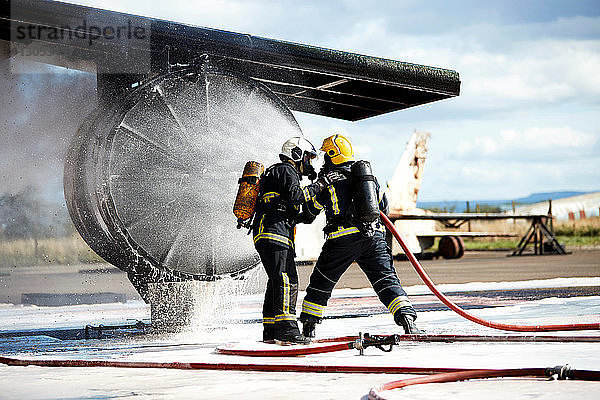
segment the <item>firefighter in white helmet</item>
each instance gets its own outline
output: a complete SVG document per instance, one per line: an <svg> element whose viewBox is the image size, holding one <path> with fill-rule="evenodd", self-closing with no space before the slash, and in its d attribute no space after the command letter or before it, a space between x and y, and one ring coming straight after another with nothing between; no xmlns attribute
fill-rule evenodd
<svg viewBox="0 0 600 400"><path fill-rule="evenodd" d="M253 227L254 244L268 276L268 280L263 307L263 341L276 341L305 344L311 340L303 336L298 327L295 308L298 289L298 278L295 264L294 237L295 225L299 222L312 222L313 218L305 221L302 207L326 187L338 179L343 179L342 175L334 172L324 175L314 182L304 187L299 186L303 175L313 180L317 177L312 162L318 156L314 147L307 139L300 137L292 137L283 144L280 155L281 162L267 168L260 182L259 197Z"/></svg>

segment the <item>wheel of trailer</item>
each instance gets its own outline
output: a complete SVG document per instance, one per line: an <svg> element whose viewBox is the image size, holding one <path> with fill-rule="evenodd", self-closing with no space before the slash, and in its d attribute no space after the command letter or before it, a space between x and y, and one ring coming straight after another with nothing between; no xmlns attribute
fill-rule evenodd
<svg viewBox="0 0 600 400"><path fill-rule="evenodd" d="M237 181L247 160L255 160L267 165L277 161L281 143L291 136L301 136L302 132L290 110L269 90L246 78L214 69L200 71L189 69L166 74L142 84L108 109L98 110L85 121L72 141L65 166L64 185L69 212L79 232L91 248L102 257L119 268L136 275L143 281L194 279L211 279L216 276L236 274L256 266L258 259L246 230L238 230L232 210L237 188Z"/></svg>
<svg viewBox="0 0 600 400"><path fill-rule="evenodd" d="M461 237L455 236L445 236L440 239L438 251L441 256L446 259L456 259L462 257L464 254L464 242Z"/></svg>

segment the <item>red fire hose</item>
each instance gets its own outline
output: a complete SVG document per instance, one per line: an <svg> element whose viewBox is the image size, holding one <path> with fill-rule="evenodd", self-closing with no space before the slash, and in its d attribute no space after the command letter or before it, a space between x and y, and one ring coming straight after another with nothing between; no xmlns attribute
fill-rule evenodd
<svg viewBox="0 0 600 400"><path fill-rule="evenodd" d="M505 335L422 335L408 335L396 335L397 341L408 342L441 342L445 343L464 342L539 342L552 343L595 342L600 342L600 336L558 336L536 335L515 335L511 336ZM333 342L337 343L342 342L355 341L359 336L344 336L333 338L325 338L313 340L313 343L329 343Z"/></svg>
<svg viewBox="0 0 600 400"><path fill-rule="evenodd" d="M429 288L440 300L444 304L452 310L468 320L487 327L502 330L525 332L560 331L583 330L600 330L600 323L582 324L552 325L542 325L528 326L497 323L485 320L467 312L455 304L436 288L434 283L429 277L419 262L409 249L400 235L395 228L393 224L384 213L380 212L381 217L383 222L397 240L404 252L416 271L423 281Z"/></svg>
<svg viewBox="0 0 600 400"><path fill-rule="evenodd" d="M171 362L147 362L96 360L67 360L19 359L0 356L0 364L11 366L71 367L102 367L125 368L148 368L194 370L229 370L275 372L358 373L369 373L433 375L432 379L439 375L460 374L454 381L468 379L468 373L489 374L484 377L509 376L541 376L549 377L555 375L560 379L600 380L600 371L582 370L576 370L566 366L549 368L509 369L504 370L492 369L441 368L421 367L371 366L329 365L275 364L241 364L219 363ZM378 390L387 390L424 382L404 384L397 383L405 381L393 381L380 386Z"/></svg>
<svg viewBox="0 0 600 400"><path fill-rule="evenodd" d="M560 380L568 379L581 380L591 380L596 381L600 380L600 371L576 370L571 369L568 365L551 368L502 369L498 370L491 370L487 369L440 373L433 375L407 379L389 382L370 390L369 395L369 400L386 400L379 392L413 385L431 383L440 383L461 381L469 379L498 378L496 377L536 377L545 378L554 376Z"/></svg>
<svg viewBox="0 0 600 400"><path fill-rule="evenodd" d="M347 343L342 343L331 345L312 347L302 347L286 349L287 348L283 348L272 350L264 349L239 349L224 347L217 347L215 350L216 353L227 355L231 355L257 357L289 357L313 354L319 354L353 349L354 342L349 342Z"/></svg>
<svg viewBox="0 0 600 400"><path fill-rule="evenodd" d="M447 306L458 314L471 321L491 328L503 330L526 332L584 330L593 330L600 329L600 324L543 325L533 326L525 326L496 323L479 318L465 311L455 304L436 288L433 282L426 273L423 268L407 246L402 238L386 215L380 212L383 222L392 233L399 243L418 274L431 291ZM230 355L264 357L285 357L325 353L353 349L363 349L363 344L356 341L357 337L348 336L331 339L324 339L319 342L346 342L325 346L270 350L266 349L238 349L222 347L216 349L217 353ZM512 341L572 341L576 338L526 336L522 337L512 337L461 335L395 335L396 341L435 341L440 342L465 341L501 341L505 342ZM599 337L582 337L580 341L598 341Z"/></svg>
<svg viewBox="0 0 600 400"><path fill-rule="evenodd" d="M369 347L396 345L402 342L442 342L446 343L455 342L548 342L556 343L577 342L600 342L600 336L576 336L572 337L556 336L502 336L468 335L394 335L372 336L366 334L359 336L348 336L314 340L313 343L330 343L335 342L335 344L318 346L269 349L241 349L227 346L215 348L215 352L219 354L255 357L292 357L341 351L354 349L359 350Z"/></svg>
<svg viewBox="0 0 600 400"><path fill-rule="evenodd" d="M459 368L436 368L414 367L376 366L326 365L278 364L247 364L225 363L196 363L174 362L147 362L125 361L93 360L29 360L4 357L0 356L0 364L12 366L72 367L102 367L125 368L148 368L194 370L222 370L245 371L280 372L302 372L325 373L376 373L399 374L428 374L467 371L469 369Z"/></svg>
<svg viewBox="0 0 600 400"><path fill-rule="evenodd" d="M384 400L379 392L412 385L438 382L451 382L469 379L497 377L550 377L555 376L559 379L600 380L600 371L582 370L574 370L567 366L561 366L549 368L507 369L503 370L487 369L439 368L410 367L376 366L321 365L275 364L245 364L211 363L157 362L116 361L98 360L27 360L3 357L0 356L0 363L12 366L70 367L102 367L125 368L151 368L193 370L220 370L239 371L329 373L375 373L431 375L422 377L389 382L370 390L369 399Z"/></svg>

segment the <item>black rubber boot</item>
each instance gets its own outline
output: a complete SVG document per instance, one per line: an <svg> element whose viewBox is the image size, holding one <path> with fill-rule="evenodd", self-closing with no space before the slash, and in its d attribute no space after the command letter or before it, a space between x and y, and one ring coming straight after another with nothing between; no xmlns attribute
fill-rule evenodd
<svg viewBox="0 0 600 400"><path fill-rule="evenodd" d="M414 321L415 321L416 317L410 314L400 314L396 321L396 323L404 328L405 334L416 335L424 335L425 331L420 330L416 325Z"/></svg>
<svg viewBox="0 0 600 400"><path fill-rule="evenodd" d="M275 323L274 339L276 343L281 344L310 344L310 339L301 334L296 321L285 321L285 323Z"/></svg>
<svg viewBox="0 0 600 400"><path fill-rule="evenodd" d="M312 321L302 321L303 327L302 333L305 337L309 338L313 338L315 337L316 323Z"/></svg>
<svg viewBox="0 0 600 400"><path fill-rule="evenodd" d="M274 343L274 337L275 329L274 324L264 324L263 327L263 337L262 341L268 343Z"/></svg>

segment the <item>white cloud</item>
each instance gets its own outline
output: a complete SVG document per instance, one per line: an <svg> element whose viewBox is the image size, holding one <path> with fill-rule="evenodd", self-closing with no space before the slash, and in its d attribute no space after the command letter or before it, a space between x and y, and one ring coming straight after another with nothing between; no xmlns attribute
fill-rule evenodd
<svg viewBox="0 0 600 400"><path fill-rule="evenodd" d="M531 163L524 163L517 161L498 162L494 160L483 160L468 163L449 160L445 160L427 165L421 190L419 195L421 201L436 200L475 200L514 199L531 193L567 190L582 191L593 191L599 189L597 182L600 182L600 166L598 161L590 159L582 159L578 164L578 168L573 168L570 163L566 164L549 160Z"/></svg>
<svg viewBox="0 0 600 400"><path fill-rule="evenodd" d="M368 145L355 145L353 150L354 150L356 157L360 159L362 158L366 159L369 159L374 155L372 146Z"/></svg>
<svg viewBox="0 0 600 400"><path fill-rule="evenodd" d="M512 129L503 130L492 136L480 136L472 140L460 141L454 152L459 159L466 160L478 160L482 158L509 159L529 155L526 159L535 160L546 157L553 158L563 158L567 156L581 157L590 154L599 140L599 135L588 132L579 131L567 126L561 127L534 127L519 131Z"/></svg>
<svg viewBox="0 0 600 400"><path fill-rule="evenodd" d="M521 134L513 130L500 131L500 136L505 146L522 145L528 149L551 148L559 147L562 148L576 148L583 149L588 148L596 144L598 140L598 136L588 132L577 131L567 126L565 127L560 127L540 128L536 127L526 130Z"/></svg>
<svg viewBox="0 0 600 400"><path fill-rule="evenodd" d="M564 27L583 25L588 27L579 29L597 38L600 30L591 26L600 26L600 18L582 17L565 18L541 24L525 24L498 26L487 23L471 24L454 31L446 31L435 35L411 34L394 31L393 17L363 19L350 26L346 35L340 35L339 40L332 45L359 52L416 63L454 69L460 73L462 85L460 98L456 100L459 108L465 111L506 110L547 106L567 101L573 101L597 105L600 91L600 39L573 39L569 31L563 31L563 36L558 35Z"/></svg>
<svg viewBox="0 0 600 400"><path fill-rule="evenodd" d="M585 41L587 42L534 40L522 43L511 49L510 53L498 54L487 52L466 55L458 62L463 80L463 96L474 102L494 108L505 107L527 107L545 105L565 101L578 101L595 103L600 95L600 79L595 71L600 70L600 41Z"/></svg>

